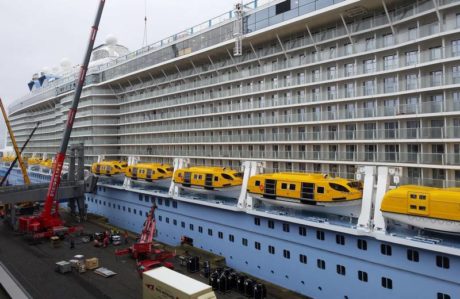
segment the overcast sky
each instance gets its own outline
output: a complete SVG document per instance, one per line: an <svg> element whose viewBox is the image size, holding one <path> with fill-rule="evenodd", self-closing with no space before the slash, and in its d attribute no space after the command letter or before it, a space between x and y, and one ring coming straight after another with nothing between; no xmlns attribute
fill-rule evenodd
<svg viewBox="0 0 460 299"><path fill-rule="evenodd" d="M68 58L72 64L80 64L83 58L99 0L0 0L0 95L6 107L16 99L29 93L27 84L31 79L33 74L39 72L45 67L51 68L59 65L63 57ZM141 48L144 35L144 17L147 13L147 22L148 44L153 43L159 40L232 10L234 5L239 0L106 0L105 6L95 46L104 42L107 35L112 34L117 37L118 43L128 47L132 51ZM6 134L6 128L0 115L0 148L3 147Z"/></svg>
<svg viewBox="0 0 460 299"><path fill-rule="evenodd" d="M88 39L90 28L93 22L99 0L0 0L0 96L7 105L12 101L28 93L27 85L32 75L46 67L58 66L62 58L67 57L74 64L81 63ZM148 36L148 42L152 43L156 41L212 18L232 9L237 0L147 0ZM144 28L145 0L107 0L99 29L96 45L103 43L108 33L116 36L119 43L128 47L131 51L142 47Z"/></svg>

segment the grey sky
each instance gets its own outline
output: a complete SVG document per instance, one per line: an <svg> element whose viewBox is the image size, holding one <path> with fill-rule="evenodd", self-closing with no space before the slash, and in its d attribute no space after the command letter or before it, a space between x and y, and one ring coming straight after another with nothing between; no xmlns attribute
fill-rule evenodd
<svg viewBox="0 0 460 299"><path fill-rule="evenodd" d="M73 65L81 63L88 39L91 26L95 15L99 0L0 0L0 95L6 107L14 100L29 93L27 85L33 74L47 67L57 66L64 57L69 58ZM105 6L99 30L96 46L103 42L108 34L116 35L119 43L126 46L132 51L142 47L144 32L144 23L145 7L147 2L148 34L148 42L152 43L217 16L232 9L237 0L106 0ZM4 144L7 130L0 115L0 149Z"/></svg>
<svg viewBox="0 0 460 299"><path fill-rule="evenodd" d="M45 66L51 67L59 65L61 59L66 56L74 64L80 64L99 0L0 0L0 95L7 105L16 99L28 93L27 84L31 78L32 74L39 71ZM147 0L148 34L148 41L151 43L229 11L238 0ZM113 34L118 38L118 42L126 46L131 50L136 50L142 46L144 27L145 0L107 0L101 22L96 45L102 43L108 34Z"/></svg>

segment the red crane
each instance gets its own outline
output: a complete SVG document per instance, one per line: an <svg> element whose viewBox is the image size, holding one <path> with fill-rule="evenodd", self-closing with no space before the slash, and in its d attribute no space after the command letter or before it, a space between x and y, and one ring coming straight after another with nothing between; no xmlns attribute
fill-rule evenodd
<svg viewBox="0 0 460 299"><path fill-rule="evenodd" d="M162 265L169 268L173 269L174 267L172 263L165 261L168 259L174 257L174 253L159 249L154 249L153 239L156 232L156 223L154 215L156 207L154 204L147 216L141 235L137 242L128 248L114 251L116 256L121 256L129 254L135 259L137 260L137 265L139 273L141 273L145 271Z"/></svg>
<svg viewBox="0 0 460 299"><path fill-rule="evenodd" d="M92 27L86 54L82 63L73 100L69 110L64 132L59 151L56 156L48 191L46 196L44 208L40 215L36 216L25 216L19 218L19 231L33 234L35 238L49 237L63 232L70 233L77 229L74 227L67 228L63 226L64 223L59 214L59 203L56 199L56 194L60 184L62 170L72 129L87 71L89 62L94 45L105 2L105 0L100 0L94 23Z"/></svg>

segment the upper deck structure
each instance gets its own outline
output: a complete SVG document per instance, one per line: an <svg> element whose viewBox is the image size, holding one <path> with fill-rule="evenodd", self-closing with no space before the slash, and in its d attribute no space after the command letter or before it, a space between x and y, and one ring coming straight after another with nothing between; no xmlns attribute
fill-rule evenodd
<svg viewBox="0 0 460 299"><path fill-rule="evenodd" d="M101 155L115 159L136 155L143 161L171 162L173 157L191 157L192 164L236 166L243 160L265 161L270 169L333 173L343 176L354 173L358 165L385 165L402 167L404 183L454 187L460 179L460 1L448 0L404 1L312 0L260 1L244 4L242 15L232 11L129 54L100 53L104 63L95 63L89 71L72 135L72 143L84 142L88 164ZM70 73L45 84L9 106L10 120L19 142L25 140L37 120L42 122L28 148L28 153L55 153L60 140L66 112L70 104L76 73ZM237 40L242 40L241 54L238 50Z"/></svg>

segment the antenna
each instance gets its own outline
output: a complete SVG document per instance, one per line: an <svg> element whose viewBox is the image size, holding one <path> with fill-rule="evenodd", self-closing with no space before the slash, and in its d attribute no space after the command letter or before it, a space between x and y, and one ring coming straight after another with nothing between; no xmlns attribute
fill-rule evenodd
<svg viewBox="0 0 460 299"><path fill-rule="evenodd" d="M144 33L143 38L142 47L144 47L148 45L147 25L147 0L145 0L144 3Z"/></svg>
<svg viewBox="0 0 460 299"><path fill-rule="evenodd" d="M243 2L241 1L242 2L235 4L235 9L236 19L234 23L234 28L235 44L233 54L235 56L240 56L244 53L242 53L243 49L242 43L243 37Z"/></svg>

